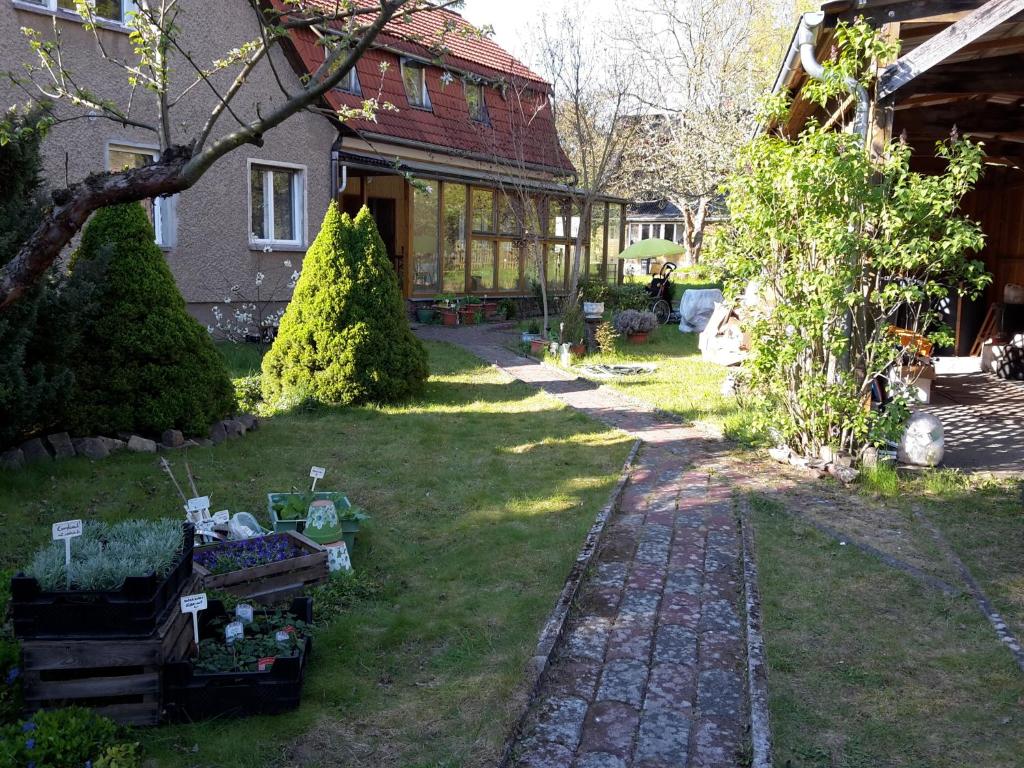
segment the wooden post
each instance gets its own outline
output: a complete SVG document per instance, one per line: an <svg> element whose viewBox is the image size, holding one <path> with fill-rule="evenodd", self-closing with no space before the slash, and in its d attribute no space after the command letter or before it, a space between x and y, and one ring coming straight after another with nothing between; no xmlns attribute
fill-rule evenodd
<svg viewBox="0 0 1024 768"><path fill-rule="evenodd" d="M876 96L872 103L868 130L867 143L871 158L880 159L885 151L885 147L892 137L894 114L894 104L892 99L884 101ZM898 42L900 34L900 23L889 23L882 25L880 33L882 38L888 42ZM876 74L880 75L890 62L881 60L876 63Z"/></svg>

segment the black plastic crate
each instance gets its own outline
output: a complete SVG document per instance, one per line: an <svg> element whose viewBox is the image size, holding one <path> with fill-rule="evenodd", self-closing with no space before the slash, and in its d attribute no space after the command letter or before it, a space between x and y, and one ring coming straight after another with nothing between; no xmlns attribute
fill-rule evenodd
<svg viewBox="0 0 1024 768"><path fill-rule="evenodd" d="M148 637L161 625L171 610L177 610L181 592L190 581L193 571L194 525L184 523L182 550L172 570L163 578L152 575L127 578L119 589L106 591L43 591L36 579L19 573L11 578L10 612L15 635L21 639L71 639Z"/></svg>
<svg viewBox="0 0 1024 768"><path fill-rule="evenodd" d="M211 673L195 671L190 661L168 664L164 669L165 712L168 720L191 722L223 717L241 717L254 715L275 714L295 709L299 706L307 662L312 650L312 640L308 635L298 656L277 658L270 670L262 672L233 672ZM210 622L227 614L221 601L210 601L208 609L200 613L200 639L211 636ZM288 613L307 624L312 623L312 599L298 598L292 601ZM264 610L256 610L257 615L271 613Z"/></svg>

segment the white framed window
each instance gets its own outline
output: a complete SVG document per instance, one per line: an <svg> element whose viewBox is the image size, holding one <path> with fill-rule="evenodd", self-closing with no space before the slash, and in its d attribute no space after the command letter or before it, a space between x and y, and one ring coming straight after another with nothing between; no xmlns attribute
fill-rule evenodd
<svg viewBox="0 0 1024 768"><path fill-rule="evenodd" d="M306 166L251 159L248 161L249 179L250 245L263 247L268 246L298 249L303 247L305 242L306 195L305 182Z"/></svg>
<svg viewBox="0 0 1024 768"><path fill-rule="evenodd" d="M130 142L111 142L107 144L106 161L107 171L114 172L143 167L152 163L159 158L160 153L159 149L150 145L138 144ZM142 203L153 226L155 234L155 242L162 247L170 247L174 245L176 230L176 195L145 200Z"/></svg>
<svg viewBox="0 0 1024 768"><path fill-rule="evenodd" d="M477 122L488 123L489 119L484 93L484 89L482 84L468 81L464 81L464 89L468 110L472 119Z"/></svg>
<svg viewBox="0 0 1024 768"><path fill-rule="evenodd" d="M361 96L362 94L357 72L354 66L342 77L336 87L337 90L347 93Z"/></svg>
<svg viewBox="0 0 1024 768"><path fill-rule="evenodd" d="M408 100L411 106L426 109L432 109L425 77L426 68L422 63L408 59L402 58L401 63L402 78Z"/></svg>
<svg viewBox="0 0 1024 768"><path fill-rule="evenodd" d="M93 9L97 19L113 22L120 25L126 25L129 19L129 14L138 9L135 0L92 0ZM36 7L43 10L77 16L75 0L14 0L15 6L30 7Z"/></svg>

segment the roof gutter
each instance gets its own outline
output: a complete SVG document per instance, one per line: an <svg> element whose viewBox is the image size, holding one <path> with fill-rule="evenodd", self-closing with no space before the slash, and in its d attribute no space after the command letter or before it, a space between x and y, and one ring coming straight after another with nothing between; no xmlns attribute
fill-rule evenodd
<svg viewBox="0 0 1024 768"><path fill-rule="evenodd" d="M802 14L793 44L798 51L800 63L806 73L812 78L822 81L830 77L816 57L816 45L819 33L826 15L820 12ZM858 135L866 142L870 104L870 98L866 89L856 78L846 77L841 80L844 86L858 101L852 128L852 132ZM790 53L794 52L792 44Z"/></svg>

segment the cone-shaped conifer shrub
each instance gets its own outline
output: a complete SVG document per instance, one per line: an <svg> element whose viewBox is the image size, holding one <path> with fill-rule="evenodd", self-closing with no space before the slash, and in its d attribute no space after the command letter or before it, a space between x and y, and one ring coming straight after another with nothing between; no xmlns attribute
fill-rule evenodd
<svg viewBox="0 0 1024 768"><path fill-rule="evenodd" d="M353 221L332 202L317 238L307 252L292 300L281 321L278 335L263 363L263 386L265 399L271 404L282 405L310 400L325 404L385 403L402 400L419 391L427 377L426 350L409 328L398 281L369 210L364 207Z"/></svg>

